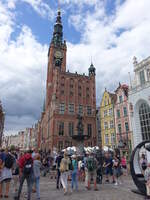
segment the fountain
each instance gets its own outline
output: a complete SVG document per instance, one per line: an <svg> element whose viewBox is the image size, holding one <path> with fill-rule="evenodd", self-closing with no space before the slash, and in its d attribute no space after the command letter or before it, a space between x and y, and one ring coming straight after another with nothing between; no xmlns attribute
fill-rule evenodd
<svg viewBox="0 0 150 200"><path fill-rule="evenodd" d="M84 132L83 117L81 115L77 115L78 122L77 127L77 132L76 136L75 134L72 135L72 139L76 141L77 141L77 145L76 149L77 147L77 152L78 154L83 156L85 152L84 151L84 141L89 139L91 136L92 135L84 134Z"/></svg>

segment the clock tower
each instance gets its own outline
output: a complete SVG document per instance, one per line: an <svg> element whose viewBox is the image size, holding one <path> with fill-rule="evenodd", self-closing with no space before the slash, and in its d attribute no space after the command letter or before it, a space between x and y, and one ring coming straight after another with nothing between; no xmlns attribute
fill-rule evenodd
<svg viewBox="0 0 150 200"><path fill-rule="evenodd" d="M53 66L54 67L59 67L61 71L66 71L66 43L65 39L63 42L63 28L61 20L61 13L59 9L58 11L55 25L54 26L53 36L51 42L49 49L48 56L50 62Z"/></svg>
<svg viewBox="0 0 150 200"><path fill-rule="evenodd" d="M55 24L54 25L53 31L48 53L47 77L46 90L46 103L43 110L41 117L41 144L41 148L45 151L51 150L54 148L60 149L60 150L69 146L75 146L77 145L76 141L72 140L72 136L78 134L78 116L81 115L83 119L84 135L89 135L88 139L84 141L84 146L96 146L96 103L95 82L96 70L93 64L89 67L89 74L81 74L66 71L66 56L67 48L66 43L63 39L63 27L61 18L61 14L60 10L58 10Z"/></svg>
<svg viewBox="0 0 150 200"><path fill-rule="evenodd" d="M62 11L58 10L57 15L56 22L54 26L53 34L49 49L48 54L48 61L47 80L47 93L46 106L48 105L52 98L52 93L54 93L53 89L54 87L54 73L57 77L57 75L60 71L62 72L66 72L66 54L67 48L65 39L63 42L63 27L61 19L61 12Z"/></svg>

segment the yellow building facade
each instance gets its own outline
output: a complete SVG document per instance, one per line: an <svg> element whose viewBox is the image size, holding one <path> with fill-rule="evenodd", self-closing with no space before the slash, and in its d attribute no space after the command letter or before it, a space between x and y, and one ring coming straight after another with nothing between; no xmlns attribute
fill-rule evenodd
<svg viewBox="0 0 150 200"><path fill-rule="evenodd" d="M114 110L114 106L116 99L116 95L105 90L105 92L104 92L100 106L100 115L101 131L102 143L102 147L107 146L111 148L115 148L116 144L116 139L115 122Z"/></svg>

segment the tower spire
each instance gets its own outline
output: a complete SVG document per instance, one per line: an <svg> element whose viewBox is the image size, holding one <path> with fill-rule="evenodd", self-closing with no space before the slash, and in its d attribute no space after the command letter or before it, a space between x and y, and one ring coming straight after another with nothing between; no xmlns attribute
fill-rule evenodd
<svg viewBox="0 0 150 200"><path fill-rule="evenodd" d="M91 64L88 70L89 70L89 76L92 75L94 75L95 76L96 74L96 70L93 64L92 60L91 59Z"/></svg>
<svg viewBox="0 0 150 200"><path fill-rule="evenodd" d="M58 9L57 13L56 22L54 26L54 28L52 42L55 46L61 46L63 42L63 28L61 18L60 3L60 1L58 0Z"/></svg>

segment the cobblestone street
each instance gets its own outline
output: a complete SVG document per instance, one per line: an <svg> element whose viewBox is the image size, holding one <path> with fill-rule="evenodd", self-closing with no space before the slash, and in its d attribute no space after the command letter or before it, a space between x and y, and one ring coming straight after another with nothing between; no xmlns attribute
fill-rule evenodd
<svg viewBox="0 0 150 200"><path fill-rule="evenodd" d="M135 194L132 191L131 193L131 189L136 189L131 179L126 177L123 184L118 186L114 186L113 184L106 184L98 185L99 189L99 191L94 191L92 190L88 191L84 188L84 184L81 183L78 192L74 192L65 196L63 195L63 191L61 190L56 190L55 187L55 182L47 177L45 178L41 178L41 200L70 200L68 199L75 200L101 200L142 200L143 198L142 196ZM11 192L9 200L12 200L14 195L13 192L13 181L12 184ZM23 191L23 197L22 195L21 200L27 199L24 196L26 196L24 192ZM32 200L36 200L35 194L32 194ZM26 190L26 186L25 185L23 189L24 191Z"/></svg>

